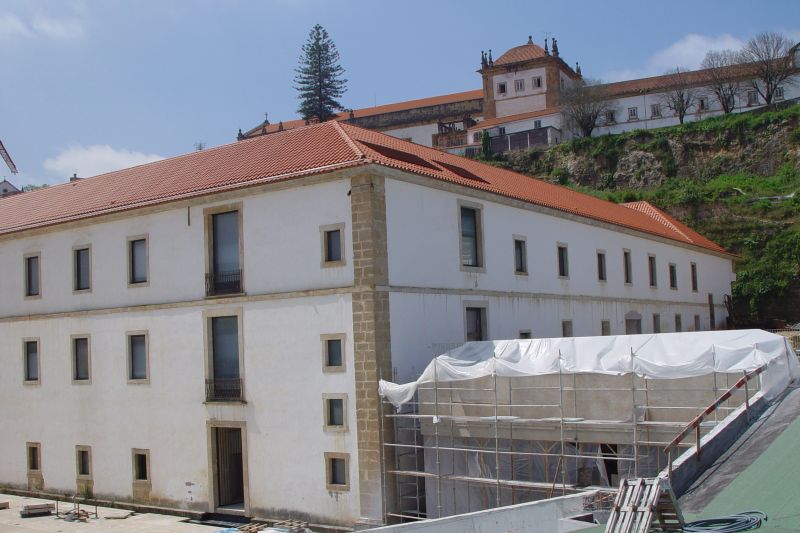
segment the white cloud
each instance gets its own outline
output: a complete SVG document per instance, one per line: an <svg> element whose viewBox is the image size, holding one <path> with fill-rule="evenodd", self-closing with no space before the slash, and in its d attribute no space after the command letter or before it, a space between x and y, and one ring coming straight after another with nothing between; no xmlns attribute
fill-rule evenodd
<svg viewBox="0 0 800 533"><path fill-rule="evenodd" d="M706 53L711 50L738 49L744 45L744 41L729 34L724 34L716 36L709 36L697 34L689 34L650 56L644 66L607 72L603 79L607 81L614 81L638 78L662 74L671 69L678 67L689 69L695 69L699 68Z"/></svg>
<svg viewBox="0 0 800 533"><path fill-rule="evenodd" d="M0 18L0 39L9 41L38 38L61 41L76 40L83 38L85 34L83 20L72 16L68 17L53 17L41 14L35 15L28 21L12 13L1 13Z"/></svg>
<svg viewBox="0 0 800 533"><path fill-rule="evenodd" d="M130 167L163 159L160 155L150 154L124 149L116 149L108 145L92 145L88 146L76 146L63 150L57 155L44 161L43 165L45 169L59 175L65 179L75 173L80 177L88 177L112 171Z"/></svg>

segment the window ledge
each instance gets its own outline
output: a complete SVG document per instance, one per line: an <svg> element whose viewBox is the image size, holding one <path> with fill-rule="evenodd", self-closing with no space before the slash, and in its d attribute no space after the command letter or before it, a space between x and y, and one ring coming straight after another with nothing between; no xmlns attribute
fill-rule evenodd
<svg viewBox="0 0 800 533"><path fill-rule="evenodd" d="M242 291L242 292L229 293L223 294L207 295L203 298L206 300L215 300L227 298L240 297L245 296L248 294Z"/></svg>
<svg viewBox="0 0 800 533"><path fill-rule="evenodd" d="M341 260L337 261L321 261L320 263L320 267L323 268L334 268L346 266L346 260Z"/></svg>
<svg viewBox="0 0 800 533"><path fill-rule="evenodd" d="M34 387L42 385L40 380L23 380L23 385L29 387Z"/></svg>
<svg viewBox="0 0 800 533"><path fill-rule="evenodd" d="M461 265L460 268L461 271L466 272L480 273L484 273L486 272L486 268L482 266L473 266Z"/></svg>
<svg viewBox="0 0 800 533"><path fill-rule="evenodd" d="M238 406L242 406L247 405L248 402L245 400L207 400L201 403L211 406L212 405L223 405Z"/></svg>
<svg viewBox="0 0 800 533"><path fill-rule="evenodd" d="M344 434L349 432L348 426L334 426L326 425L322 427L325 433L329 433Z"/></svg>
<svg viewBox="0 0 800 533"><path fill-rule="evenodd" d="M147 385L151 384L149 378L144 378L142 379L129 379L127 380L127 384L132 385Z"/></svg>
<svg viewBox="0 0 800 533"><path fill-rule="evenodd" d="M128 288L138 288L149 287L149 279L148 281L131 283L129 282L127 285Z"/></svg>
<svg viewBox="0 0 800 533"><path fill-rule="evenodd" d="M348 492L351 490L350 489L349 485L340 485L326 484L326 489L331 492Z"/></svg>
<svg viewBox="0 0 800 533"><path fill-rule="evenodd" d="M73 379L72 381L72 385L83 386L87 386L91 385L91 381L90 379L80 380Z"/></svg>
<svg viewBox="0 0 800 533"><path fill-rule="evenodd" d="M526 271L515 271L515 275L527 277L530 274Z"/></svg>
<svg viewBox="0 0 800 533"><path fill-rule="evenodd" d="M39 300L42 298L41 294L37 294L35 295L26 295L24 296L24 300L28 301L33 300Z"/></svg>
<svg viewBox="0 0 800 533"><path fill-rule="evenodd" d="M73 294L84 294L91 293L92 291L91 287L86 289L73 289Z"/></svg>
<svg viewBox="0 0 800 533"><path fill-rule="evenodd" d="M342 373L346 373L346 369L344 365L340 365L342 366L323 366L323 373L330 374Z"/></svg>

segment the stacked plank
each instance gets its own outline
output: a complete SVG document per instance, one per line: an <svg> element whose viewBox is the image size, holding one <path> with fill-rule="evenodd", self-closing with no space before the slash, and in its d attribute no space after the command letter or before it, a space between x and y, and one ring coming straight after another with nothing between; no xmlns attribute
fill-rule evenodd
<svg viewBox="0 0 800 533"><path fill-rule="evenodd" d="M672 531L683 531L684 521L668 479L659 477L650 479L639 478L622 480L618 494L611 511L605 533L642 533Z"/></svg>

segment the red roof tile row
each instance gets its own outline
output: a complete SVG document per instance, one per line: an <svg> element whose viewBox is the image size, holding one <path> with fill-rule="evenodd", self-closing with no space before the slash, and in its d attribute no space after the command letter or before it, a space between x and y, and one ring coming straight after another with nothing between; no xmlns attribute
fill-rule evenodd
<svg viewBox="0 0 800 533"><path fill-rule="evenodd" d="M348 124L332 121L259 137L243 141L48 188L0 199L0 235L126 210L265 183L296 178L359 165L376 164L515 199L583 217L605 222L718 252L723 249L648 204L618 205L550 183Z"/></svg>

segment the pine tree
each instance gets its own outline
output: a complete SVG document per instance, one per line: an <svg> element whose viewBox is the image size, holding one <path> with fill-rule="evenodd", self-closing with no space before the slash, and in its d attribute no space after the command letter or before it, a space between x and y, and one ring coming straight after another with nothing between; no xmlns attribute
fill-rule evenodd
<svg viewBox="0 0 800 533"><path fill-rule="evenodd" d="M310 31L308 41L303 46L298 68L296 69L295 88L299 93L300 105L298 112L306 120L316 119L321 122L331 119L336 115L336 111L343 109L338 100L345 93L347 80L341 77L345 70L338 64L339 54L334 43L326 31L321 25L317 24Z"/></svg>

